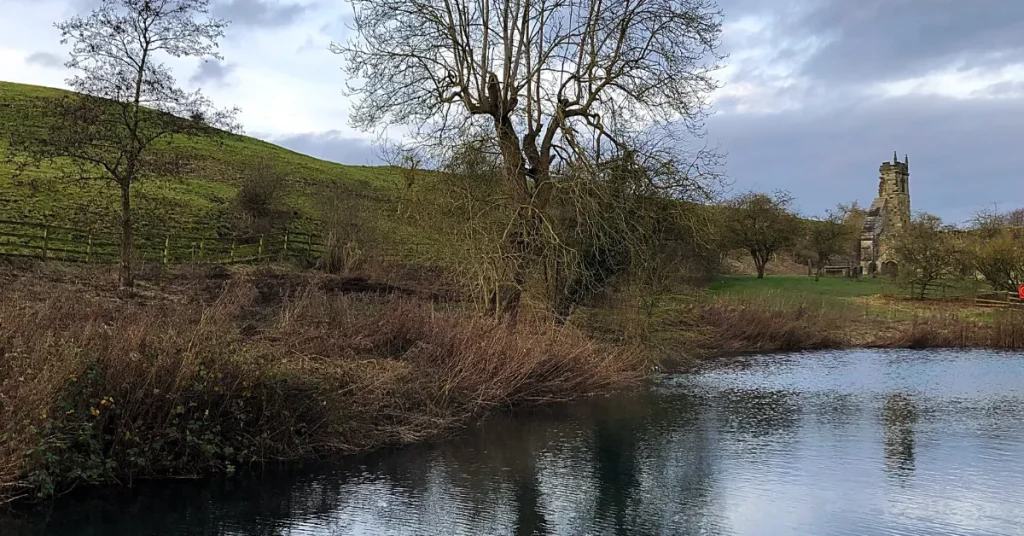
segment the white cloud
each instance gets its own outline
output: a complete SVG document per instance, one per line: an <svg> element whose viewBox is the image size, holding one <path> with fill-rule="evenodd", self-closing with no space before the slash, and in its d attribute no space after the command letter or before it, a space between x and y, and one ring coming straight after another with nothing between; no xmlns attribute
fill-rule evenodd
<svg viewBox="0 0 1024 536"><path fill-rule="evenodd" d="M916 95L927 96L938 96L959 99L1018 98L1024 97L1023 93L1018 85L1018 91L992 91L993 88L1004 87L1008 84L1024 84L1024 62L1006 65L993 67L989 66L969 69L959 69L952 67L929 73L922 76L878 84L868 89L868 93L883 98L892 98Z"/></svg>

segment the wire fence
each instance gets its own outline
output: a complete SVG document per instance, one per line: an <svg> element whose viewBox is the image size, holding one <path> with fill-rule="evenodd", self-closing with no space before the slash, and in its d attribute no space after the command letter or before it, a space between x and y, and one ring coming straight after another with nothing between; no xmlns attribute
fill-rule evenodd
<svg viewBox="0 0 1024 536"><path fill-rule="evenodd" d="M319 259L325 251L324 241L320 235L287 230L260 235L223 237L179 235L166 235L160 236L140 234L133 238L134 255L143 261L167 264L198 263L228 264L290 259ZM0 256L21 257L84 263L108 263L118 261L120 253L120 235L116 233L88 230L42 223L0 220Z"/></svg>

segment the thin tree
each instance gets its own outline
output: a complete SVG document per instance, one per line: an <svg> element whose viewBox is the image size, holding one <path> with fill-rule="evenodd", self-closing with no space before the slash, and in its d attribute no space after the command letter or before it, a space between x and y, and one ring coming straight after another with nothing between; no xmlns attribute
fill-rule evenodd
<svg viewBox="0 0 1024 536"><path fill-rule="evenodd" d="M762 279L767 265L778 252L794 244L800 229L800 222L791 209L793 198L786 192L779 191L772 195L754 192L743 194L726 203L723 228L727 243L732 247L743 249L751 255L756 268L758 279Z"/></svg>
<svg viewBox="0 0 1024 536"><path fill-rule="evenodd" d="M62 43L72 45L67 67L78 73L66 81L77 93L44 102L38 113L42 128L19 130L12 138L12 146L22 158L21 166L60 159L69 179L112 181L120 190L120 285L127 290L133 287L132 259L133 255L132 186L144 178L179 173L188 162L183 152L168 150L167 143L179 136L217 133L216 127L233 128L236 109L216 110L201 92L187 92L178 87L169 67L160 61L162 57L222 58L216 51L218 40L223 36L227 21L209 17L209 0L103 0L87 17L76 16L54 25L61 31Z"/></svg>
<svg viewBox="0 0 1024 536"><path fill-rule="evenodd" d="M675 129L674 147L684 147L686 135L702 135L708 96L718 86L711 74L718 68L721 15L711 0L634 0L599 2L588 0L353 0L356 36L346 44L332 44L332 50L342 56L347 71L356 82L349 87L350 94L361 97L353 109L353 124L365 128L394 124L414 125L418 139L450 144L452 135L476 128L488 128L500 153L504 189L516 211L505 237L501 257L508 260L511 287L499 308L514 315L557 182L553 172L560 162L585 161L593 155L637 151L638 140L669 124ZM658 185L666 191L688 188L712 161L702 149L673 174L651 174L663 179Z"/></svg>

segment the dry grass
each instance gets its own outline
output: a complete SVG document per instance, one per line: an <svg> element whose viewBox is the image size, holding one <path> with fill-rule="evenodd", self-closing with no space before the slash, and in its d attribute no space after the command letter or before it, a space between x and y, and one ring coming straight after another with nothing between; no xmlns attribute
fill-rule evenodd
<svg viewBox="0 0 1024 536"><path fill-rule="evenodd" d="M899 348L982 348L1016 350L1024 349L1024 311L1007 309L994 312L988 322L980 320L969 312L962 313L948 312L928 317L921 317L905 323L904 327L876 340L872 346Z"/></svg>
<svg viewBox="0 0 1024 536"><path fill-rule="evenodd" d="M711 299L700 305L700 325L710 332L703 355L710 356L750 353L799 351L858 347L891 348L967 348L1024 349L1024 311L1007 309L987 312L987 316L980 316L974 308L947 304L930 307L917 306L911 315L895 315L885 318L858 308L813 307L805 302L781 308L771 301Z"/></svg>
<svg viewBox="0 0 1024 536"><path fill-rule="evenodd" d="M720 354L814 350L840 348L849 345L846 328L856 321L851 314L829 308L815 308L802 303L790 308L781 308L755 301L739 302L723 299L713 299L705 303L700 312L700 323L712 329L709 353Z"/></svg>
<svg viewBox="0 0 1024 536"><path fill-rule="evenodd" d="M356 295L325 291L336 286L315 279L277 291L264 279L252 275L223 282L197 281L176 290L152 291L147 298L122 302L105 289L64 283L36 284L30 276L0 285L0 502L16 497L56 495L79 483L110 482L130 483L132 479L231 470L239 464L353 451L431 438L470 419L502 408L585 396L635 384L643 375L644 359L639 351L596 344L580 332L543 323L521 323L515 332L472 314L437 310L437 305L418 298Z"/></svg>

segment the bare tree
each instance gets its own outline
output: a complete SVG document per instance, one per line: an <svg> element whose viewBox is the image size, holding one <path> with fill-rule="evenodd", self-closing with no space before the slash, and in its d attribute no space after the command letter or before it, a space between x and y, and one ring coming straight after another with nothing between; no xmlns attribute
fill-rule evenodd
<svg viewBox="0 0 1024 536"><path fill-rule="evenodd" d="M453 134L482 127L489 129L501 156L503 185L517 210L507 233L502 256L510 264L512 290L500 306L508 314L518 309L520 293L555 189L557 162L582 161L597 155L635 151L653 131L669 126L676 129L675 149L686 145L678 130L698 136L702 133L708 96L718 85L712 77L721 57L717 52L721 30L720 14L710 0L628 0L612 2L585 0L353 0L357 36L346 44L334 44L331 49L342 56L348 72L356 82L348 91L363 98L354 106L353 123L364 128L397 123L415 126L420 139L447 144ZM684 178L686 187L710 162L701 149L673 174L653 174L662 190L671 191L684 186L673 179Z"/></svg>
<svg viewBox="0 0 1024 536"><path fill-rule="evenodd" d="M956 275L961 267L962 254L953 238L952 229L943 226L940 217L923 213L915 216L908 227L897 236L892 249L900 267L899 277L902 282L909 287L910 293L920 299L924 299L929 286L936 282Z"/></svg>
<svg viewBox="0 0 1024 536"><path fill-rule="evenodd" d="M216 110L200 92L189 93L178 87L169 67L160 61L160 56L221 59L215 48L228 22L208 17L209 0L104 0L85 18L78 16L54 25L62 32L62 43L72 43L68 68L78 72L66 82L78 93L45 102L39 111L40 129L23 129L11 139L22 166L61 159L71 164L64 167L70 178L110 180L120 188L121 261L120 285L129 290L132 286L132 218L131 189L140 179L179 172L187 162L185 155L162 146L177 136L216 133L215 127L235 128L235 110Z"/></svg>
<svg viewBox="0 0 1024 536"><path fill-rule="evenodd" d="M971 223L971 232L967 241L970 266L979 272L994 289L1017 292L1020 285L1024 283L1024 211L1017 209L1007 213L1001 213L995 210L983 210L976 214Z"/></svg>
<svg viewBox="0 0 1024 536"><path fill-rule="evenodd" d="M758 279L763 278L766 266L779 251L794 244L801 223L791 209L793 198L786 192L780 191L771 196L763 193L752 192L740 195L726 203L723 228L727 243L732 247L741 248L750 254L755 264Z"/></svg>
<svg viewBox="0 0 1024 536"><path fill-rule="evenodd" d="M844 215L839 211L828 210L823 218L807 221L804 247L809 258L815 264L815 281L819 278L826 264L832 257L849 251L851 242L851 228L844 224Z"/></svg>

